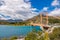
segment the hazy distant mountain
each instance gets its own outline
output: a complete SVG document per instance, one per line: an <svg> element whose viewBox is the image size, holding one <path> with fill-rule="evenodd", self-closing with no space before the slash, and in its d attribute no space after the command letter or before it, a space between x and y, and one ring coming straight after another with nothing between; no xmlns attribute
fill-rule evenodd
<svg viewBox="0 0 60 40"><path fill-rule="evenodd" d="M0 22L22 22L24 20L20 19L14 20L10 19L8 20L0 20Z"/></svg>

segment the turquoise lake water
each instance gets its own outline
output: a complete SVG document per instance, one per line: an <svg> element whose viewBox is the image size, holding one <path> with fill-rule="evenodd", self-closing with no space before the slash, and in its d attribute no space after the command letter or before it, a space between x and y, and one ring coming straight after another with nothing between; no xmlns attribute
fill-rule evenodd
<svg viewBox="0 0 60 40"><path fill-rule="evenodd" d="M12 26L4 25L0 25L0 38L5 38L3 37L7 38L5 37L17 36L26 36L30 31L31 33L33 29L37 29L35 30L37 31L42 29L38 26Z"/></svg>

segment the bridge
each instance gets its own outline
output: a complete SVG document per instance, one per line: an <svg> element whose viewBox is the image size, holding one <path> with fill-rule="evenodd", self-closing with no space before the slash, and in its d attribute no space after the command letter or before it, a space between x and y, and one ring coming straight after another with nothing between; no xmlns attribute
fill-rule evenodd
<svg viewBox="0 0 60 40"><path fill-rule="evenodd" d="M40 13L40 23L35 23L31 22L31 25L36 26L40 26L40 27L48 29L48 28L52 26L48 25L49 21L48 20L49 17L47 12L45 13ZM56 16L51 16L53 17L60 20L60 18ZM47 19L46 20L45 23L43 23L43 18ZM43 15L44 15L44 16L43 17Z"/></svg>
<svg viewBox="0 0 60 40"><path fill-rule="evenodd" d="M45 25L48 25L48 13L44 13L44 17L43 17L43 13L40 13L40 23L35 23L31 22L31 25L36 26L44 27L44 26L48 27ZM46 23L44 25L43 22L43 18L45 18L46 19Z"/></svg>

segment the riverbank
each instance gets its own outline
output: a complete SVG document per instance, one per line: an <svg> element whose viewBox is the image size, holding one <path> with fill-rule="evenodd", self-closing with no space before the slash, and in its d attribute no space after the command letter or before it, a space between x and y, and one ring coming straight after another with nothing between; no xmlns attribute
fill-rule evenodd
<svg viewBox="0 0 60 40"><path fill-rule="evenodd" d="M35 32L33 32L28 35L27 36L25 39L26 40L31 40L29 39L34 40L60 40L60 27L55 27L52 32L53 33L49 33L45 32L46 33L39 31L41 32L39 32L35 34ZM44 34L44 35L41 34L45 33ZM38 35L37 36L37 34L38 34ZM42 36L41 37L41 35L42 35Z"/></svg>

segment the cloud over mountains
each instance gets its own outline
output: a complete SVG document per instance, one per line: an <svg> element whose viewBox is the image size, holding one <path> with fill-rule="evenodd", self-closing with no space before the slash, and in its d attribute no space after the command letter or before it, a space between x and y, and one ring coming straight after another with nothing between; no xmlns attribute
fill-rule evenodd
<svg viewBox="0 0 60 40"><path fill-rule="evenodd" d="M40 13L39 12L36 12L38 10L37 7L35 8L32 7L32 5L31 5L32 3L30 2L30 0L0 0L0 19L4 20L13 19L14 21L15 19L22 19L22 20L25 20L33 17L33 16L35 16ZM44 6L42 9L42 10L41 9L39 11L45 12L44 11L48 11L50 16L60 16L60 0L54 0L52 1L50 6ZM52 9L49 10L50 6L52 7L54 7L53 11ZM52 10L51 12L50 10ZM36 6L37 6L37 5ZM50 12L49 11L50 11Z"/></svg>
<svg viewBox="0 0 60 40"><path fill-rule="evenodd" d="M32 8L31 4L32 3L28 1L30 0L0 0L0 19L6 20L9 19L13 19L13 20L17 19L21 19L25 20L30 18L36 15L38 13L34 11L38 9L34 8Z"/></svg>
<svg viewBox="0 0 60 40"><path fill-rule="evenodd" d="M54 7L56 8L48 14L51 16L60 16L60 0L55 0L50 4Z"/></svg>

